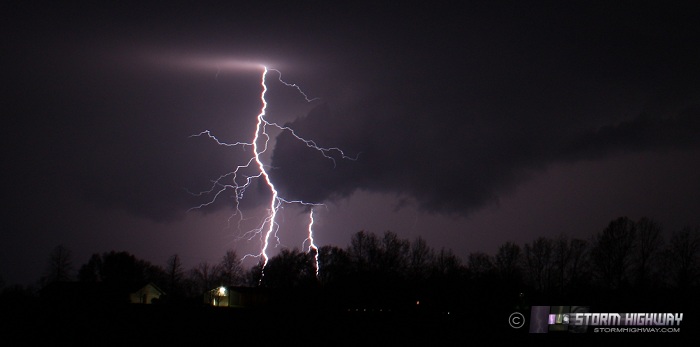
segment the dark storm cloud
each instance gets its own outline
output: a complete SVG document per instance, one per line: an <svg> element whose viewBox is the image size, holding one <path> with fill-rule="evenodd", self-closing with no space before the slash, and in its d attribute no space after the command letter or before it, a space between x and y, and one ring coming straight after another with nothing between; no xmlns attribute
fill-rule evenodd
<svg viewBox="0 0 700 347"><path fill-rule="evenodd" d="M563 154L570 156L572 160L581 159L596 159L614 151L632 151L682 149L697 146L700 142L700 104L693 107L682 110L676 115L668 118L653 117L647 114L643 114L631 120L612 125L602 127L598 129L584 133L570 141L571 146L562 146L566 149Z"/></svg>
<svg viewBox="0 0 700 347"><path fill-rule="evenodd" d="M210 180L230 171L243 155L188 136L209 129L231 142L246 140L253 124L250 117L259 111L259 75L254 71L219 74L142 60L148 53L190 57L232 57L279 62L285 74L324 100L313 112L289 124L301 134L326 147L341 147L358 161L337 160L337 167L284 132L277 140L271 172L288 198L318 201L348 195L358 189L407 195L429 210L455 212L472 210L515 187L532 172L556 161L598 157L615 150L642 150L695 144L699 78L698 23L690 20L694 9L683 5L602 3L540 5L479 3L400 6L385 4L245 4L217 3L213 6L130 4L20 5L3 27L10 50L3 57L9 115L6 130L14 181L11 194L28 201L69 191L96 206L124 209L133 214L157 220L174 219L202 201L186 194L185 188L195 192L211 188ZM16 208L28 211L29 202Z"/></svg>
<svg viewBox="0 0 700 347"><path fill-rule="evenodd" d="M504 129L503 135L465 131L454 123L423 124L407 121L379 125L373 123L373 128L359 137L351 138L359 130L351 128L337 128L327 125L334 120L324 107L292 125L302 129L316 128L307 133L335 140L360 153L357 161L339 161L337 167L290 136L284 135L279 137L273 160L273 176L284 194L313 201L321 201L347 196L357 190L365 190L389 193L413 198L420 207L433 212L448 213L465 213L492 202L537 171L557 162L601 159L613 153L636 151L690 148L700 144L700 113L697 108L685 110L676 117L663 119L640 116L632 120L582 132L559 133L554 129L531 129L519 134ZM529 128L527 123L510 125L516 129Z"/></svg>
<svg viewBox="0 0 700 347"><path fill-rule="evenodd" d="M464 214L496 200L538 171L558 162L605 158L613 153L695 147L700 139L700 88L699 49L694 43L700 37L697 23L687 21L688 8L618 4L586 7L562 6L553 13L544 8L515 7L474 19L467 10L458 13L465 16L459 24L454 13L432 27L408 29L397 39L386 38L386 46L379 50L386 58L381 68L354 72L369 84L360 98L362 105L340 111L326 105L289 125L309 137L360 155L357 161L334 166L286 134L279 137L273 158L274 176L285 195L317 201L347 196L359 189L411 197L420 207L435 212Z"/></svg>

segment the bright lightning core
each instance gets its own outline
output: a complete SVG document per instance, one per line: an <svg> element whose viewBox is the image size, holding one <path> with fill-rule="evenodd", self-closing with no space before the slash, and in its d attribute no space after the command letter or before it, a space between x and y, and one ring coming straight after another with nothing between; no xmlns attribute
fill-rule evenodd
<svg viewBox="0 0 700 347"><path fill-rule="evenodd" d="M288 83L282 80L281 71L274 69L269 69L265 66L260 66L263 70L261 78L261 110L257 117L256 125L250 142L244 142L226 143L221 141L207 129L191 137L206 136L223 146L238 146L252 149L249 159L243 164L236 166L235 170L224 175L213 181L212 188L197 195L211 194L214 198L192 209L195 209L210 205L216 201L223 192L233 190L235 199L235 213L238 217L240 226L243 216L240 206L240 200L244 198L244 193L254 180L262 180L271 193L271 197L267 209L266 215L257 227L244 233L243 237L250 239L259 236L261 243L260 253L256 254L248 254L243 258L250 257L261 258L263 275L265 267L269 260L269 248L273 242L277 245L281 242L278 233L279 228L278 215L279 210L283 204L298 204L309 208L308 234L302 247L309 241L308 252L315 252L314 257L317 276L319 271L318 251L313 238L314 207L323 205L323 204L298 200L289 200L281 197L267 170L267 165L263 164L262 155L268 151L271 138L267 128L273 128L283 131L287 131L308 147L316 150L335 164L335 159L328 154L333 151L339 154L345 159L357 159L346 156L344 152L338 148L326 148L318 146L314 141L303 138L296 134L293 129L269 121L265 118L268 104L266 97L268 89L266 82L269 72L274 71L279 75L278 81L288 87L294 88L309 102L313 101L295 84ZM245 169L254 169L255 175L245 175L241 172Z"/></svg>

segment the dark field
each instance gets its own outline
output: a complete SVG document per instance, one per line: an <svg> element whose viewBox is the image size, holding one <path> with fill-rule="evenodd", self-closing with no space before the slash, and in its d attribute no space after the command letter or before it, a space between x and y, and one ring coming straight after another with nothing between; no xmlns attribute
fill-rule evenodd
<svg viewBox="0 0 700 347"><path fill-rule="evenodd" d="M477 307L471 312L427 312L416 309L387 311L356 309L346 310L306 309L298 307L252 310L185 305L131 305L103 307L84 307L79 309L38 307L3 311L2 341L16 341L16 345L49 345L58 343L72 346L93 345L97 346L192 345L219 344L225 346L305 345L346 346L369 345L448 345L523 344L557 341L568 344L589 341L674 341L697 337L697 315L687 311L680 333L659 333L575 334L565 333L529 334L527 325L517 330L509 326L507 308L489 308Z"/></svg>
<svg viewBox="0 0 700 347"><path fill-rule="evenodd" d="M201 306L139 305L125 305L120 307L100 308L63 309L47 308L16 311L11 317L4 314L3 334L5 338L11 337L22 345L65 343L72 345L119 345L123 346L148 344L163 345L175 345L221 343L225 345L273 345L281 343L338 345L377 344L422 344L433 345L437 342L465 344L474 337L487 335L496 338L520 337L526 333L525 329L519 330L510 328L507 323L508 313L494 311L491 315L462 313L371 310L329 311L321 309L308 310L298 307L291 309L262 309L250 310Z"/></svg>

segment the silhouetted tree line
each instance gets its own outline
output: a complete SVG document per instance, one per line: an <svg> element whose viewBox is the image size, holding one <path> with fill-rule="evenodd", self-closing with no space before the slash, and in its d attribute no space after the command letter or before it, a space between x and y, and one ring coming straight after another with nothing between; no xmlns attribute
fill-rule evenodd
<svg viewBox="0 0 700 347"><path fill-rule="evenodd" d="M472 309L477 306L504 305L525 308L533 304L570 304L631 303L644 299L653 304L659 296L697 305L698 300L694 297L700 283L700 228L688 227L666 234L658 223L646 217L634 222L625 216L610 221L607 227L586 240L561 235L556 237L539 237L523 245L505 241L493 256L483 252L472 252L464 262L449 249L433 250L421 236L413 240L402 239L395 232L387 231L380 235L365 231L355 233L346 247L326 246L307 252L296 249L284 249L263 267L261 263L247 270L242 269L240 257L231 249L215 264L203 262L187 272L177 254L170 257L164 267L155 265L124 252L109 252L94 255L75 272L70 251L58 245L50 255L47 269L40 281L41 286L55 281L117 282L153 282L167 293L166 301L188 301L201 303L202 294L218 286L244 286L269 288L288 294L284 299L304 305L317 304L325 308L394 309L405 308L460 311ZM28 296L27 291L17 286L3 286L2 298ZM316 269L316 256L320 266Z"/></svg>
<svg viewBox="0 0 700 347"><path fill-rule="evenodd" d="M376 308L407 307L413 304L440 310L470 309L476 306L500 304L525 307L532 304L561 304L582 303L625 306L630 307L644 300L665 305L671 303L695 305L699 302L695 295L700 284L700 228L686 227L666 235L658 223L648 217L635 221L621 216L610 222L606 228L588 239L571 238L563 234L556 237L538 237L522 246L509 241L502 244L494 255L478 252L470 253L465 264L449 249L433 250L421 236L412 241L400 238L396 233L388 231L381 235L360 231L353 235L347 247L325 246L318 250L319 274L315 276L314 253L288 249L270 260L261 278L259 266L251 270L261 285L279 288L322 288L331 305L336 304L346 307L369 307Z"/></svg>

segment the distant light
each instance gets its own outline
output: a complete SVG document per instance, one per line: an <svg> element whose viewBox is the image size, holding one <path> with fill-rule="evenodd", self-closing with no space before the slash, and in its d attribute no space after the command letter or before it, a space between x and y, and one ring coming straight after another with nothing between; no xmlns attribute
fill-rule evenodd
<svg viewBox="0 0 700 347"><path fill-rule="evenodd" d="M416 302L416 305L419 305L420 303L420 302L418 299Z"/></svg>
<svg viewBox="0 0 700 347"><path fill-rule="evenodd" d="M218 291L219 295L223 295L222 296L226 295L226 288L224 286L220 286L222 287L219 287Z"/></svg>

